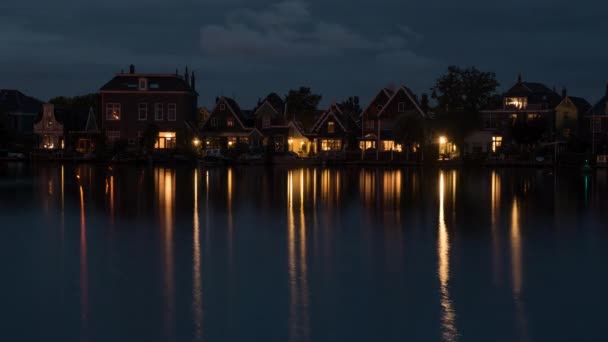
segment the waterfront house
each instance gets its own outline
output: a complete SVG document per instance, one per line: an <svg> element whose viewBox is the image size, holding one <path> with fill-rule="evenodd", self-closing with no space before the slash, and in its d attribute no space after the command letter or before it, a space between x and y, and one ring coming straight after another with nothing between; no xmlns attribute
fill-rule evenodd
<svg viewBox="0 0 608 342"><path fill-rule="evenodd" d="M154 128L158 133L154 147L158 150L175 149L180 134L186 135L187 131L196 131L194 123L197 115L197 103L196 80L194 74L190 75L187 68L183 77L177 74L162 74L136 73L135 68L132 64L128 73L120 73L100 88L102 115L102 126L105 131L107 141L111 143L121 140L127 141L129 146L134 147L140 143L145 131Z"/></svg>
<svg viewBox="0 0 608 342"><path fill-rule="evenodd" d="M231 98L222 96L216 98L215 108L212 111L207 119L203 124L200 132L203 139L206 149L221 149L234 148L239 144L245 144L251 146L261 146L263 135L253 124L252 113L242 110L236 101Z"/></svg>
<svg viewBox="0 0 608 342"><path fill-rule="evenodd" d="M360 149L364 151L367 150L376 151L376 146L378 146L379 135L378 130L378 114L382 111L384 107L391 98L393 94L393 91L387 88L382 88L368 105L362 112L360 115L361 128Z"/></svg>
<svg viewBox="0 0 608 342"><path fill-rule="evenodd" d="M320 152L322 153L352 150L357 148L357 140L360 130L358 125L351 113L345 112L339 105L334 103L318 117L311 130L309 137L313 139L313 152Z"/></svg>
<svg viewBox="0 0 608 342"><path fill-rule="evenodd" d="M33 129L35 121L42 109L42 102L32 97L28 96L17 90L5 89L0 89L0 127L8 134L13 135L12 141L27 147L33 140L34 135Z"/></svg>
<svg viewBox="0 0 608 342"><path fill-rule="evenodd" d="M604 154L608 154L608 86L607 84L604 96L598 101L593 106L585 115L583 125L586 139L591 144L593 153Z"/></svg>
<svg viewBox="0 0 608 342"><path fill-rule="evenodd" d="M583 117L591 108L591 105L584 98L571 96L568 93L565 87L562 92L562 99L555 109L555 128L556 138L562 140L567 140L575 136L580 137L579 129L581 125Z"/></svg>
<svg viewBox="0 0 608 342"><path fill-rule="evenodd" d="M51 150L63 150L65 147L65 138L64 125L58 119L55 114L55 105L48 103L43 105L42 115L38 121L33 124L33 131L37 138L36 146L38 149Z"/></svg>

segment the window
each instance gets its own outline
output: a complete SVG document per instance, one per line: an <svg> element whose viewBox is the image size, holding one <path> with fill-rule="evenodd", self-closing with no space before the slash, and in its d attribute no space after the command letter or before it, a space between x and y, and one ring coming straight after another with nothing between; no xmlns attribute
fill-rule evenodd
<svg viewBox="0 0 608 342"><path fill-rule="evenodd" d="M111 121L116 121L120 120L121 114L121 105L118 103L107 103L106 106L106 120Z"/></svg>
<svg viewBox="0 0 608 342"><path fill-rule="evenodd" d="M210 122L211 127L216 128L217 126L217 120L216 118L212 118L211 117Z"/></svg>
<svg viewBox="0 0 608 342"><path fill-rule="evenodd" d="M226 105L223 103L221 104L220 105L220 110L222 110L222 111L226 109Z"/></svg>
<svg viewBox="0 0 608 342"><path fill-rule="evenodd" d="M340 151L342 148L342 144L341 140L337 139L324 139L322 140L321 141L321 150L324 151Z"/></svg>
<svg viewBox="0 0 608 342"><path fill-rule="evenodd" d="M248 144L249 142L249 138L247 137L241 137L238 139L239 143L241 143Z"/></svg>
<svg viewBox="0 0 608 342"><path fill-rule="evenodd" d="M176 133L174 132L159 132L154 148L157 149L175 149L176 147Z"/></svg>
<svg viewBox="0 0 608 342"><path fill-rule="evenodd" d="M365 150L371 149L375 149L375 141L371 141L367 140L368 141L360 141L359 145L360 149Z"/></svg>
<svg viewBox="0 0 608 342"><path fill-rule="evenodd" d="M235 137L229 137L228 140L228 147L231 148L235 147L235 146L237 142L237 138Z"/></svg>
<svg viewBox="0 0 608 342"><path fill-rule="evenodd" d="M120 131L106 131L107 140L110 142L114 142L120 139Z"/></svg>
<svg viewBox="0 0 608 342"><path fill-rule="evenodd" d="M144 121L147 120L148 112L148 105L145 103L140 103L138 106L138 118L140 121Z"/></svg>
<svg viewBox="0 0 608 342"><path fill-rule="evenodd" d="M227 127L234 127L234 120L232 119L227 119L226 123Z"/></svg>
<svg viewBox="0 0 608 342"><path fill-rule="evenodd" d="M128 141L129 145L135 145L135 139L129 139Z"/></svg>
<svg viewBox="0 0 608 342"><path fill-rule="evenodd" d="M329 121L327 127L327 132L330 133L335 133L335 123L333 121Z"/></svg>
<svg viewBox="0 0 608 342"><path fill-rule="evenodd" d="M405 102L399 102L398 105L398 112L401 113L405 112L406 105Z"/></svg>
<svg viewBox="0 0 608 342"><path fill-rule="evenodd" d="M498 149L502 147L502 136L493 136L492 139L492 152L495 153L496 153Z"/></svg>
<svg viewBox="0 0 608 342"><path fill-rule="evenodd" d="M139 85L139 90L147 90L148 86L148 82L146 78L140 78L138 83Z"/></svg>
<svg viewBox="0 0 608 342"><path fill-rule="evenodd" d="M513 97L509 98L505 98L505 107L508 108L523 109L527 108L527 98L523 97Z"/></svg>
<svg viewBox="0 0 608 342"><path fill-rule="evenodd" d="M377 110L380 111L384 108L383 107L382 105L377 105Z"/></svg>
<svg viewBox="0 0 608 342"><path fill-rule="evenodd" d="M151 83L150 85L149 83L149 88L152 89L159 89L159 84L157 83Z"/></svg>
<svg viewBox="0 0 608 342"><path fill-rule="evenodd" d="M594 117L596 118L592 118L592 132L595 133L601 133L602 131L602 123L601 118Z"/></svg>
<svg viewBox="0 0 608 342"><path fill-rule="evenodd" d="M365 129L368 130L373 130L375 125L374 126L374 121L372 120L365 120L364 125Z"/></svg>
<svg viewBox="0 0 608 342"><path fill-rule="evenodd" d="M168 108L167 117L168 121L176 121L177 108L175 103L170 103L169 105L168 103Z"/></svg>
<svg viewBox="0 0 608 342"><path fill-rule="evenodd" d="M540 115L535 113L529 113L531 114L527 114L527 120L532 120L539 119L540 117Z"/></svg>
<svg viewBox="0 0 608 342"><path fill-rule="evenodd" d="M265 115L262 120L262 127L264 128L268 128L271 124L271 119L269 115Z"/></svg>
<svg viewBox="0 0 608 342"><path fill-rule="evenodd" d="M282 136L275 136L274 140L275 142L275 152L282 152L284 149L284 137Z"/></svg>
<svg viewBox="0 0 608 342"><path fill-rule="evenodd" d="M155 120L158 121L162 121L163 119L163 104L161 103L156 103L155 106Z"/></svg>

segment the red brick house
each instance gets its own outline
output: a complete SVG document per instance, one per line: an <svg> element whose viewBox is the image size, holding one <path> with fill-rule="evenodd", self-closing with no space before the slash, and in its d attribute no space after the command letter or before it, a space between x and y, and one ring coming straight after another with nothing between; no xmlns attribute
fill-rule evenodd
<svg viewBox="0 0 608 342"><path fill-rule="evenodd" d="M156 74L136 73L135 68L132 64L128 73L122 73L117 75L100 89L102 116L102 126L105 131L107 141L111 143L120 140L126 140L130 146L139 144L146 129L151 125L157 126L159 133L155 145L155 149L175 149L178 135L192 128L196 117L198 95L196 91L194 73L189 75L187 68L183 77L177 74Z"/></svg>
<svg viewBox="0 0 608 342"><path fill-rule="evenodd" d="M387 88L382 88L377 94L367 107L363 111L360 116L361 120L361 131L360 148L363 150L375 150L378 143L378 114L382 111L384 107L391 98L393 94L393 91Z"/></svg>
<svg viewBox="0 0 608 342"><path fill-rule="evenodd" d="M204 140L205 148L219 148L223 149L235 147L238 143L247 144L251 146L260 146L263 136L261 132L254 127L250 112L243 111L234 99L223 96L216 98L215 107L207 119L203 124L200 131Z"/></svg>
<svg viewBox="0 0 608 342"><path fill-rule="evenodd" d="M350 113L345 112L338 104L332 104L323 114L319 116L312 128L310 135L314 143L313 152L335 152L357 149L356 143L360 128Z"/></svg>

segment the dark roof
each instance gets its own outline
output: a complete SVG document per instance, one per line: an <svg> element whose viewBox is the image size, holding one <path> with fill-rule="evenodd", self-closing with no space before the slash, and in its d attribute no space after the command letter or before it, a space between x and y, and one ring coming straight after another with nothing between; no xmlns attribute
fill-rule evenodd
<svg viewBox="0 0 608 342"><path fill-rule="evenodd" d="M591 107L591 104L586 100L584 98L578 97L569 96L570 99L577 108L579 114L580 113L587 113Z"/></svg>
<svg viewBox="0 0 608 342"><path fill-rule="evenodd" d="M607 106L608 98L608 94L607 94L598 101L588 112L589 115L608 115L608 110Z"/></svg>
<svg viewBox="0 0 608 342"><path fill-rule="evenodd" d="M562 97L553 90L541 83L531 82L518 82L505 93L503 97L527 97L528 100L528 104L540 104L542 103L546 104L550 107L556 107L561 101Z"/></svg>
<svg viewBox="0 0 608 342"><path fill-rule="evenodd" d="M249 127L253 126L253 111L249 110L241 110L240 106L238 104L234 99L227 97L222 97L228 105L237 116L241 122L242 122L245 127Z"/></svg>
<svg viewBox="0 0 608 342"><path fill-rule="evenodd" d="M275 110L280 114L284 112L284 110L285 104L283 100L279 95L275 93L271 93L266 97L264 101L268 101Z"/></svg>
<svg viewBox="0 0 608 342"><path fill-rule="evenodd" d="M119 74L99 89L102 91L129 91L138 90L138 82L140 78L146 78L148 81L148 89L155 91L194 91L189 85L181 76L169 74L165 75L132 74L131 74Z"/></svg>
<svg viewBox="0 0 608 342"><path fill-rule="evenodd" d="M42 108L42 102L32 97L26 95L17 90L0 89L0 109L9 112L37 113L41 112Z"/></svg>

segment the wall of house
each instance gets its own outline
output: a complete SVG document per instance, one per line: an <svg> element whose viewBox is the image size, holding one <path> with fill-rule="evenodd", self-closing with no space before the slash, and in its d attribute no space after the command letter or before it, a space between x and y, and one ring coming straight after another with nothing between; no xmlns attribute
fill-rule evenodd
<svg viewBox="0 0 608 342"><path fill-rule="evenodd" d="M562 129L568 128L573 130L576 128L576 124L578 120L578 112L577 108L574 104L569 98L565 98L556 108L555 113L555 127L558 133L564 130Z"/></svg>
<svg viewBox="0 0 608 342"><path fill-rule="evenodd" d="M242 126L237 117L226 103L219 102L204 125L203 129L203 133L241 133L250 131L250 129ZM228 120L233 120L233 126L231 127L228 126ZM222 110L222 104L224 105Z"/></svg>

